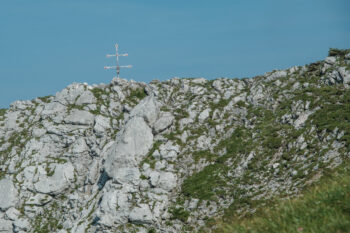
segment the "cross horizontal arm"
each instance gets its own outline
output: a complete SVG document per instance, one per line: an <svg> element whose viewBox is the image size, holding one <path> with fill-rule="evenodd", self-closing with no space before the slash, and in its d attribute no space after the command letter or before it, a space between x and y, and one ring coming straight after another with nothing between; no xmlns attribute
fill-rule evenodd
<svg viewBox="0 0 350 233"><path fill-rule="evenodd" d="M128 65L124 66L105 66L104 69L116 69L117 67L124 68L132 68L132 65Z"/></svg>
<svg viewBox="0 0 350 233"><path fill-rule="evenodd" d="M122 56L128 56L128 54L126 53L124 54L107 54L106 57L114 57L119 56L117 57Z"/></svg>
<svg viewBox="0 0 350 233"><path fill-rule="evenodd" d="M118 67L116 66L105 66L104 69L116 69Z"/></svg>

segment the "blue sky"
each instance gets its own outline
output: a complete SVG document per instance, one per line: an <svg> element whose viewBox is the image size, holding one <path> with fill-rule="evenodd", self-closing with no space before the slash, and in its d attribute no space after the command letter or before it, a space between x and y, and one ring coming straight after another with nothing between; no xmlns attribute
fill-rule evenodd
<svg viewBox="0 0 350 233"><path fill-rule="evenodd" d="M38 96L54 94L72 82L109 83L115 73L102 69L106 65L113 65L113 59L106 59L105 54L114 52L114 43L119 42L121 52L129 52L129 57L121 58L121 64L133 64L133 69L121 71L121 77L146 82L156 79L163 80L173 77L204 77L210 79L218 77L251 77L275 69L281 69L325 59L329 47L350 48L350 0L261 0L257 1L229 0L179 0L175 1L163 0L133 0L129 1L107 0L59 0L0 0L0 108L6 108L12 102L16 100L32 99Z"/></svg>

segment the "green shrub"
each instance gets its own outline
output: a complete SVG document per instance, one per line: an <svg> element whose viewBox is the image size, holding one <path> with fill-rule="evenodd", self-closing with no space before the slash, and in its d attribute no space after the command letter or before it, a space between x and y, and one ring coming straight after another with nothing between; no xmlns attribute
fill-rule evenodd
<svg viewBox="0 0 350 233"><path fill-rule="evenodd" d="M183 208L178 208L172 207L174 208L170 208L169 211L172 215L172 219L177 219L183 222L187 222L187 220L190 215L190 213Z"/></svg>
<svg viewBox="0 0 350 233"><path fill-rule="evenodd" d="M51 99L52 95L48 95L50 96L39 97L37 98L46 103L48 103L50 102L50 97Z"/></svg>
<svg viewBox="0 0 350 233"><path fill-rule="evenodd" d="M147 96L146 91L145 93L145 89L141 88L138 88L134 90L131 90L129 97L132 99L135 99L136 98L140 100Z"/></svg>
<svg viewBox="0 0 350 233"><path fill-rule="evenodd" d="M247 104L243 101L241 100L236 103L238 107L245 107L246 105Z"/></svg>
<svg viewBox="0 0 350 233"><path fill-rule="evenodd" d="M220 173L224 168L222 164L216 164L207 166L201 171L189 177L183 182L182 189L182 193L187 197L197 198L201 200L213 200L220 190L222 188L226 186L226 182L224 178Z"/></svg>
<svg viewBox="0 0 350 233"><path fill-rule="evenodd" d="M7 109L0 109L0 116L4 116L6 113Z"/></svg>
<svg viewBox="0 0 350 233"><path fill-rule="evenodd" d="M344 56L348 53L350 53L350 49L342 49L330 48L328 54L328 56Z"/></svg>
<svg viewBox="0 0 350 233"><path fill-rule="evenodd" d="M213 110L218 109L223 109L230 101L230 99L225 99L221 98L218 102L219 103L215 103L211 102L210 104L210 108Z"/></svg>

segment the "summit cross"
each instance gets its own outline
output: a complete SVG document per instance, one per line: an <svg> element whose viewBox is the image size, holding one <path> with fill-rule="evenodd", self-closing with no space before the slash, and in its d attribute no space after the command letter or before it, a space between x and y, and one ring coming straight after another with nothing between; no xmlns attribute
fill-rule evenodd
<svg viewBox="0 0 350 233"><path fill-rule="evenodd" d="M104 69L114 69L116 70L117 78L119 78L120 68L132 68L132 66L131 65L121 66L119 64L119 57L125 56L129 56L128 55L127 53L121 54L118 53L118 46L119 48L118 44L115 44L116 52L115 54L107 54L106 56L107 58L112 57L116 57L116 66L105 66Z"/></svg>

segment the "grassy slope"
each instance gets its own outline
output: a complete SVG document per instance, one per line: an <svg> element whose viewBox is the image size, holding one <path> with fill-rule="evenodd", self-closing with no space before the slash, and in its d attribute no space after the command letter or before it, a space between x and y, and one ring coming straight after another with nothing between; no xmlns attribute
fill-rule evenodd
<svg viewBox="0 0 350 233"><path fill-rule="evenodd" d="M225 233L232 232L323 232L350 232L350 167L348 162L332 171L325 171L326 175L319 182L303 192L299 197L291 200L275 200L270 204L274 207L268 208L260 208L254 216L239 218L235 216L225 222L219 222L217 232Z"/></svg>
<svg viewBox="0 0 350 233"><path fill-rule="evenodd" d="M293 183L297 190L294 194L298 193L304 189L309 182L333 162L324 160L325 154L331 149L334 140L346 145L338 150L342 160L346 161L350 143L350 90L339 84L331 85L324 84L321 78L325 75L320 72L325 62L316 62L306 66L306 72L299 74L291 74L279 81L288 85L276 87L273 83L265 83L265 88L269 89L271 95L278 104L274 109L250 105L246 103L242 106L247 109L247 118L254 127L247 127L236 120L236 125L227 124L235 129L231 136L223 140L214 148L214 152L206 151L198 151L193 154L194 162L204 158L210 165L186 178L182 184L180 197L177 204L181 206L185 201L194 198L199 199L199 203L206 203L208 207L212 202L234 199L233 203L223 211L223 221L218 232L296 232L301 229L305 232L337 232L336 229L329 228L332 224L340 228L344 226L344 230L339 232L350 232L348 220L344 220L343 212L338 209L332 210L323 204L319 206L314 203L325 201L321 195L337 195L337 184L331 180L321 181L329 184L323 184L307 192L315 192L306 195L305 199L301 199L287 203L271 200L266 189L271 179L279 183L281 188L274 193L275 197L286 197L291 194L288 180ZM285 114L293 114L293 107L297 103L310 104L310 109L317 110L309 118L302 128L297 129L281 120ZM238 178L228 175L236 173L234 169L241 160L246 158L251 151L255 151L255 156L250 160L243 176ZM186 222L192 213L185 208L179 208L173 213L173 218ZM208 216L203 219L206 225L199 232L208 232L217 226L217 219ZM277 207L263 214L258 211L260 215L253 219L247 219L247 215L255 210L271 209L269 204L277 204ZM288 146L289 142L295 141L301 136L305 138L306 148L301 149L297 146ZM279 172L275 173L267 166L272 160L280 164ZM336 58L349 70L350 66L345 64L343 55L349 51L334 51L342 56ZM345 134L337 139L333 136L336 129ZM226 148L226 153L222 156L218 156L216 152ZM227 102L211 108L213 109L222 108ZM304 209L312 210L309 206L317 206L309 214ZM328 222L324 230L317 228L324 226L323 221ZM306 222L299 222L298 218L311 224L309 230ZM297 82L302 88L292 89ZM315 221L307 220L306 215L311 216ZM245 226L256 226L250 231ZM323 213L330 214L330 216L319 217ZM292 170L297 171L296 175L290 175ZM295 222L287 223L288 219ZM270 212L275 215L267 216ZM286 215L281 214L284 209ZM240 217L244 219L237 222ZM347 202L340 199L339 202ZM330 54L335 52L331 49ZM349 180L350 176L345 176Z"/></svg>

